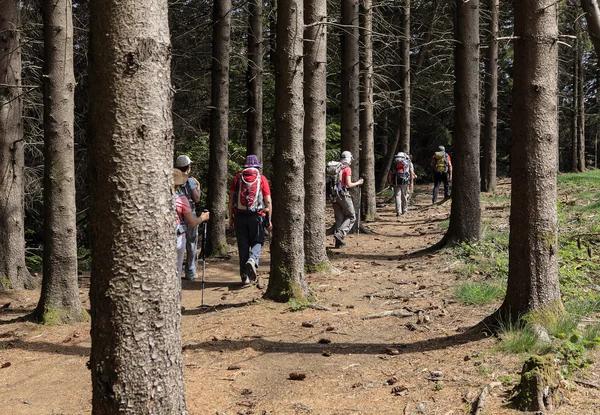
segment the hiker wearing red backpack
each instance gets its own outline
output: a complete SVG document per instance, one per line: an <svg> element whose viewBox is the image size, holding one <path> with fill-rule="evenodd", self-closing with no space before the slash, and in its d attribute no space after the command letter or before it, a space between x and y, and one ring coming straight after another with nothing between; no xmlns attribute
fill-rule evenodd
<svg viewBox="0 0 600 415"><path fill-rule="evenodd" d="M406 213L409 201L409 197L413 190L415 177L414 168L409 156L403 152L399 152L395 157L392 164L390 172L388 174L388 184L393 188L396 207L396 217Z"/></svg>
<svg viewBox="0 0 600 415"><path fill-rule="evenodd" d="M259 264L259 258L264 242L264 229L272 230L271 218L272 212L272 204L270 187L267 178L260 173L262 167L256 155L248 155L242 171L236 175L230 187L229 208L230 227L235 226L239 257L239 266L242 283L246 285L257 280L257 268Z"/></svg>
<svg viewBox="0 0 600 415"><path fill-rule="evenodd" d="M356 216L352 198L349 189L362 185L365 179L361 178L356 182L352 182L351 178L352 176L350 165L353 159L353 157L350 151L345 151L341 153L340 162L340 170L337 176L339 180L335 187L332 203L335 215L334 236L336 248L344 248L346 245L344 241L345 237L351 230L356 220Z"/></svg>
<svg viewBox="0 0 600 415"><path fill-rule="evenodd" d="M432 157L430 165L434 170L434 186L432 198L432 203L435 204L437 199L440 183L444 182L444 199L449 198L449 183L452 179L452 165L450 155L445 152L445 146L439 146L438 150Z"/></svg>

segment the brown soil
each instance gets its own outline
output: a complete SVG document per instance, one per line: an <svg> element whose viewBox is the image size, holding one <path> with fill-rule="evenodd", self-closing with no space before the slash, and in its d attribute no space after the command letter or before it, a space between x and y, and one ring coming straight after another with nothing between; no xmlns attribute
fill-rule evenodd
<svg viewBox="0 0 600 415"><path fill-rule="evenodd" d="M200 307L202 283L184 281L182 322L188 412L194 415L271 414L373 415L420 414L456 415L470 413L471 403L486 385L499 380L505 382L489 394L483 415L518 414L506 404L511 387L507 379L516 379L525 356L502 354L493 350L497 339L465 335L463 328L474 325L494 310L499 304L481 307L464 306L452 300L452 290L460 278L452 272L452 264L439 254L421 255L409 259L401 256L437 243L444 232L440 224L448 218L450 203L430 204L430 187L417 188L416 203L406 215L396 218L392 205L382 206L378 221L365 225L376 233L372 235L349 235L347 249L331 251L331 261L335 268L333 275L307 275L308 280L318 299L315 307L293 312L289 304L279 304L261 299L264 291L256 287L240 288L236 274L237 258L207 261L204 301L209 307ZM54 327L45 327L17 320L35 307L39 293L34 291L0 293L0 305L11 303L0 315L0 413L13 415L68 414L91 414L91 392L90 373L86 368L91 342L88 324ZM553 412L557 414L598 414L599 389L578 384L571 380L565 404ZM484 220L497 226L507 226L507 210L497 203L484 204ZM600 366L596 362L576 379L600 386ZM363 318L388 310L402 311L410 317ZM264 280L268 279L269 251L266 245L261 266ZM82 297L87 305L88 278L82 278ZM304 380L290 380L290 373L306 374ZM498 193L508 194L507 184L503 182ZM472 280L485 277L472 274Z"/></svg>

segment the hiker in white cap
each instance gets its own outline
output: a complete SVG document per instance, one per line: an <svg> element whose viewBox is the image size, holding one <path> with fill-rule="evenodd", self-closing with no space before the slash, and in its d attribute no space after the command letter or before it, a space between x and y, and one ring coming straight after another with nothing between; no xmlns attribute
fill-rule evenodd
<svg viewBox="0 0 600 415"><path fill-rule="evenodd" d="M175 162L175 168L179 170L186 176L186 180L180 188L182 193L187 197L193 215L197 217L196 210L196 205L200 200L200 186L198 180L190 176L192 160L186 155L179 155ZM198 258L197 250L198 240L198 226L189 226L188 224L186 234L186 254L185 279L190 280L194 280L198 278L196 273Z"/></svg>
<svg viewBox="0 0 600 415"><path fill-rule="evenodd" d="M355 210L352 198L349 189L362 185L365 179L361 178L356 182L352 182L351 178L352 176L350 165L353 159L353 157L350 151L345 151L341 153L340 162L342 164L340 186L340 191L336 194L332 204L335 215L334 236L336 248L344 248L346 245L344 241L345 237L351 230L356 220Z"/></svg>

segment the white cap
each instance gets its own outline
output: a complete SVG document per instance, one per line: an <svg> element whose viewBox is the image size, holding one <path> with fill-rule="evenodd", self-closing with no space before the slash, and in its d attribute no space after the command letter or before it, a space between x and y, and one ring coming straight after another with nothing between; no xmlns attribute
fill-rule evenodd
<svg viewBox="0 0 600 415"><path fill-rule="evenodd" d="M353 159L353 157L350 151L345 151L343 152L342 152L340 157L340 161L346 163L350 163Z"/></svg>
<svg viewBox="0 0 600 415"><path fill-rule="evenodd" d="M399 152L396 156L396 157L401 158L407 158L407 155L403 152Z"/></svg>
<svg viewBox="0 0 600 415"><path fill-rule="evenodd" d="M191 159L186 155L182 155L178 156L175 163L175 167L179 168L181 167L185 167L191 164Z"/></svg>

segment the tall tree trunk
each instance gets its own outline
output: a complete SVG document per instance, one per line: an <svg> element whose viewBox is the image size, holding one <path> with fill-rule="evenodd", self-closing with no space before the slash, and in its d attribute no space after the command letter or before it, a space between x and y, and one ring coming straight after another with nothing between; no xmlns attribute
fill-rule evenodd
<svg viewBox="0 0 600 415"><path fill-rule="evenodd" d="M175 240L175 219L172 171L173 133L171 110L173 97L170 72L171 54L168 20L168 2L164 0L108 0L90 2L90 117L91 199L92 262L90 295L92 319L92 346L90 364L92 379L92 415L137 414L186 414L180 323L180 283L176 277Z"/></svg>
<svg viewBox="0 0 600 415"><path fill-rule="evenodd" d="M556 176L558 136L557 105L557 69L558 45L557 4L550 0L530 0L515 3L514 79L512 125L513 137L511 149L512 163L511 169L512 179L509 251L509 271L506 297L502 305L495 315L515 321L527 312L561 301L558 277L558 246L557 189Z"/></svg>
<svg viewBox="0 0 600 415"><path fill-rule="evenodd" d="M359 0L341 0L341 22L344 27L342 28L341 57L341 151L350 151L355 159L352 163L352 181L358 180L360 171L359 102L359 90L360 86L359 71ZM360 209L359 186L351 191L354 205L358 215ZM355 227L359 224L357 219Z"/></svg>
<svg viewBox="0 0 600 415"><path fill-rule="evenodd" d="M578 122L579 100L579 89L578 85L579 69L581 62L578 51L579 39L575 41L576 44L572 54L573 58L572 87L572 106L571 129L571 172L577 172L579 167L578 158L579 154L578 147Z"/></svg>
<svg viewBox="0 0 600 415"><path fill-rule="evenodd" d="M589 35L593 45L597 58L600 59L600 8L597 0L581 0L581 5L585 13Z"/></svg>
<svg viewBox="0 0 600 415"><path fill-rule="evenodd" d="M476 241L480 238L480 146L479 95L479 0L471 0L466 3L462 0L456 0L457 7L455 57L455 75L456 79L454 91L455 103L455 125L454 142L452 202L449 228L441 243L445 244Z"/></svg>
<svg viewBox="0 0 600 415"><path fill-rule="evenodd" d="M269 283L265 296L273 300L285 302L293 298L303 300L307 298L309 292L304 273L304 204L305 200L304 179L303 129L304 119L303 90L303 53L304 9L302 0L278 0L277 27L276 102L276 126L275 155L273 169L276 173L273 179L273 241L271 245L271 265Z"/></svg>
<svg viewBox="0 0 600 415"><path fill-rule="evenodd" d="M247 127L248 131L247 144L247 154L253 154L257 155L260 161L263 162L262 141L263 96L263 4L262 0L250 0L248 5L249 13L248 54L248 68L247 72L248 94Z"/></svg>
<svg viewBox="0 0 600 415"><path fill-rule="evenodd" d="M304 106L305 110L304 127L304 143L305 165L304 169L305 205L304 239L305 265L308 272L330 270L330 264L326 253L325 194L325 180L323 172L326 161L325 155L326 145L326 108L327 34L327 3L319 0L304 0L305 41L304 50Z"/></svg>
<svg viewBox="0 0 600 415"><path fill-rule="evenodd" d="M490 16L488 27L488 39L487 43L488 47L485 54L485 115L483 135L483 146L481 189L484 192L490 192L495 190L497 185L496 158L497 128L498 96L498 43L497 39L498 35L499 16L499 0L487 0Z"/></svg>
<svg viewBox="0 0 600 415"><path fill-rule="evenodd" d="M401 27L402 35L400 45L401 64L400 71L401 103L400 118L400 136L399 141L400 150L410 155L410 134L411 122L410 118L411 110L411 84L410 61L410 40L411 36L410 25L410 9L411 7L410 0L404 0L404 4L401 23Z"/></svg>
<svg viewBox="0 0 600 415"><path fill-rule="evenodd" d="M577 103L578 107L577 116L577 133L578 171L582 172L586 170L585 155L585 106L584 85L585 81L584 52L584 44L583 33L580 22L576 21L577 39L577 55L578 69L577 80L578 98Z"/></svg>
<svg viewBox="0 0 600 415"><path fill-rule="evenodd" d="M2 0L0 4L0 66L0 291L12 288L32 288L33 280L25 265L24 212L23 170L24 166L22 116L21 79L21 54L20 35L21 31L20 8L20 0Z"/></svg>
<svg viewBox="0 0 600 415"><path fill-rule="evenodd" d="M217 256L222 255L227 250L226 233L227 188L228 170L228 139L229 93L230 43L231 21L231 0L215 0L213 7L213 46L211 99L210 134L209 168L208 179L207 203L211 216L208 227L207 254Z"/></svg>
<svg viewBox="0 0 600 415"><path fill-rule="evenodd" d="M401 29L402 35L400 46L400 54L401 58L400 67L400 77L399 82L401 90L400 93L401 101L399 104L400 108L398 116L398 123L395 130L392 144L385 154L382 162L377 190L381 191L387 186L387 178L388 172L391 168L392 162L396 153L399 149L404 152L410 153L410 135L411 91L410 56L410 0L404 0L404 5L401 19L402 25ZM423 52L418 55L422 56Z"/></svg>
<svg viewBox="0 0 600 415"><path fill-rule="evenodd" d="M70 0L42 1L42 7L44 42L44 66L43 70L44 98L44 236L42 292L34 316L39 322L51 324L81 321L87 318L87 313L82 307L79 295L77 271L77 244L74 157L74 93L75 85L73 59L73 39L72 6Z"/></svg>
<svg viewBox="0 0 600 415"><path fill-rule="evenodd" d="M361 23L360 38L363 45L362 73L363 85L360 91L360 100L362 107L360 114L360 140L361 144L360 159L360 175L365 179L362 194L362 202L363 214L365 221L373 221L376 215L376 194L375 171L374 125L373 106L373 54L372 21L373 17L372 8L372 0L361 0Z"/></svg>

